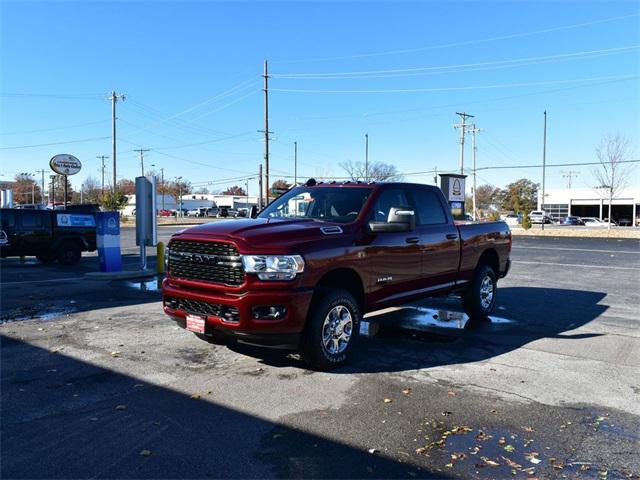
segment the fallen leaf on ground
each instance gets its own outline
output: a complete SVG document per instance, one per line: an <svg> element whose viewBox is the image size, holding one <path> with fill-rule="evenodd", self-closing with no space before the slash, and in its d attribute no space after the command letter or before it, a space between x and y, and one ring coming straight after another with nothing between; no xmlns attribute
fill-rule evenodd
<svg viewBox="0 0 640 480"><path fill-rule="evenodd" d="M189 398L196 400L196 399L200 399L200 395L198 394L194 394Z"/></svg>
<svg viewBox="0 0 640 480"><path fill-rule="evenodd" d="M410 395L412 391L412 389L411 388L407 388L402 390L402 393L406 395Z"/></svg>
<svg viewBox="0 0 640 480"><path fill-rule="evenodd" d="M446 411L442 412L443 417L444 416L448 416L452 414L453 413L449 411Z"/></svg>
<svg viewBox="0 0 640 480"><path fill-rule="evenodd" d="M446 466L444 467L451 468L453 467L453 463L448 463L444 465Z"/></svg>
<svg viewBox="0 0 640 480"><path fill-rule="evenodd" d="M509 452L510 453L514 451L515 449L512 445L508 444L503 447L505 451Z"/></svg>
<svg viewBox="0 0 640 480"><path fill-rule="evenodd" d="M390 398L384 398L383 402L387 404L392 402L392 399Z"/></svg>
<svg viewBox="0 0 640 480"><path fill-rule="evenodd" d="M142 456L149 456L153 453L150 450L146 449L145 449L140 452L141 457Z"/></svg>
<svg viewBox="0 0 640 480"><path fill-rule="evenodd" d="M127 406L122 404L120 405L118 405L114 408L117 410L122 411L127 409Z"/></svg>
<svg viewBox="0 0 640 480"><path fill-rule="evenodd" d="M500 437L499 441L498 439L498 444L501 445L505 445L506 443L506 441L504 437Z"/></svg>
<svg viewBox="0 0 640 480"><path fill-rule="evenodd" d="M117 357L119 356L121 352L119 351L112 351L110 356Z"/></svg>
<svg viewBox="0 0 640 480"><path fill-rule="evenodd" d="M374 448L370 448L372 449L368 449L368 452L371 454L379 453L379 450Z"/></svg>
<svg viewBox="0 0 640 480"><path fill-rule="evenodd" d="M447 392L449 396L453 396L451 397L457 396L457 393L454 391L449 391Z"/></svg>
<svg viewBox="0 0 640 480"><path fill-rule="evenodd" d="M533 427L529 426L525 427L523 427L524 431L529 432L535 432L535 429Z"/></svg>
<svg viewBox="0 0 640 480"><path fill-rule="evenodd" d="M523 467L519 464L503 456L500 457L506 462L506 463L509 467L513 468L517 468L519 469Z"/></svg>

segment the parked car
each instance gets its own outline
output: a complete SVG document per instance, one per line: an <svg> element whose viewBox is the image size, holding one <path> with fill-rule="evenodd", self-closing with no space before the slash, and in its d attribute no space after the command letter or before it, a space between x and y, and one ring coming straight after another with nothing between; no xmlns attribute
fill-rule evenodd
<svg viewBox="0 0 640 480"><path fill-rule="evenodd" d="M626 217L619 217L617 221L617 224L620 226L632 226L633 224L632 217L628 217L624 216Z"/></svg>
<svg viewBox="0 0 640 480"><path fill-rule="evenodd" d="M532 224L549 224L553 223L553 219L544 211L540 210L534 210L530 212L529 217Z"/></svg>
<svg viewBox="0 0 640 480"><path fill-rule="evenodd" d="M502 219L507 225L512 226L516 226L520 224L521 224L522 219L520 215L514 214L510 214L502 216Z"/></svg>
<svg viewBox="0 0 640 480"><path fill-rule="evenodd" d="M187 216L192 217L204 217L208 208L209 207L205 207L201 206L187 211Z"/></svg>
<svg viewBox="0 0 640 480"><path fill-rule="evenodd" d="M158 216L163 217L168 217L173 216L173 212L170 210L166 209L162 209L158 211Z"/></svg>
<svg viewBox="0 0 640 480"><path fill-rule="evenodd" d="M167 276L163 283L163 307L166 314L202 339L213 342L228 338L255 344L297 348L311 366L326 370L345 361L358 335L362 315L368 312L436 295L458 292L463 296L463 308L473 320L484 319L493 311L496 301L498 279L506 276L510 266L511 233L505 222L455 224L441 189L432 186L404 183L365 183L325 184L309 180L306 184L293 188L272 202L256 218L203 224L176 233L169 241Z"/></svg>
<svg viewBox="0 0 640 480"><path fill-rule="evenodd" d="M618 224L615 220L611 220L611 225L614 226L618 226ZM609 223L609 219L607 218L603 218L603 223L604 221L607 225Z"/></svg>
<svg viewBox="0 0 640 480"><path fill-rule="evenodd" d="M96 231L95 214L91 211L32 210L24 209L0 209L0 216L1 228L5 235L6 242L0 242L0 256L4 257L21 256L36 256L42 263L49 263L56 260L63 265L72 265L80 262L82 251L96 251Z"/></svg>
<svg viewBox="0 0 640 480"><path fill-rule="evenodd" d="M585 225L585 224L580 217L574 216L566 216L560 223L560 225L575 225L573 226L581 225Z"/></svg>
<svg viewBox="0 0 640 480"><path fill-rule="evenodd" d="M608 223L596 217L581 217L582 221L583 221L585 226L592 227L607 227Z"/></svg>
<svg viewBox="0 0 640 480"><path fill-rule="evenodd" d="M227 207L219 207L217 216L220 218L225 218L229 216L229 208Z"/></svg>
<svg viewBox="0 0 640 480"><path fill-rule="evenodd" d="M220 209L217 207L210 207L212 208L208 208L205 215L208 217L217 217L219 214Z"/></svg>

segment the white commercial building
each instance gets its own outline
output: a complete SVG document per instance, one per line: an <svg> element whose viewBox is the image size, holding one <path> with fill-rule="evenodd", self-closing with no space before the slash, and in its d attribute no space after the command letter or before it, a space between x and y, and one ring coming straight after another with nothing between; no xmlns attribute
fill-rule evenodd
<svg viewBox="0 0 640 480"><path fill-rule="evenodd" d="M546 189L544 203L542 199L542 191L538 189L538 209L542 209L554 219L558 220L567 216L594 217L602 219L609 218L608 206L609 202L609 191L605 188L575 188L571 189ZM611 218L618 223L630 221L635 226L639 226L640 204L640 187L628 187L615 194L612 203L612 213Z"/></svg>
<svg viewBox="0 0 640 480"><path fill-rule="evenodd" d="M189 210L204 207L208 208L215 207L224 207L237 209L250 207L258 204L258 198L254 196L231 195L213 194L186 194L182 196L182 209ZM156 206L158 210L174 210L178 209L180 205L172 195L157 195ZM131 216L135 215L136 203L136 195L128 195L127 205L123 208L122 213L125 216Z"/></svg>

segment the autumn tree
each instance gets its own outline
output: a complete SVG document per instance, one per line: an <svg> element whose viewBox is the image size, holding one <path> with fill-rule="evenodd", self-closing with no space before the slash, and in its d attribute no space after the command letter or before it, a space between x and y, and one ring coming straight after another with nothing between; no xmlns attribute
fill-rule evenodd
<svg viewBox="0 0 640 480"><path fill-rule="evenodd" d="M117 182L117 190L122 193L126 195L131 195L135 194L135 183L133 180L127 179L122 179Z"/></svg>
<svg viewBox="0 0 640 480"><path fill-rule="evenodd" d="M42 202L42 195L41 188L31 175L21 173L16 175L14 178L14 183L12 187L14 198L16 202L21 204L40 203Z"/></svg>
<svg viewBox="0 0 640 480"><path fill-rule="evenodd" d="M403 177L399 173L394 165L388 164L381 162L370 162L367 167L364 162L348 160L348 161L340 163L340 167L344 170L352 181L378 181L378 182L399 180Z"/></svg>
<svg viewBox="0 0 640 480"><path fill-rule="evenodd" d="M606 191L608 199L608 229L611 229L612 211L612 204L613 200L628 184L634 165L625 163L630 157L630 147L629 140L623 137L619 134L611 134L604 137L596 149L596 156L600 165L592 172L598 183L598 188Z"/></svg>
<svg viewBox="0 0 640 480"><path fill-rule="evenodd" d="M507 185L504 189L500 190L499 195L500 202L502 210L512 211L517 214L531 211L537 208L537 197L539 185L528 179L524 178Z"/></svg>
<svg viewBox="0 0 640 480"><path fill-rule="evenodd" d="M477 208L482 209L489 209L493 205L497 203L500 191L500 189L492 185L488 184L477 186L476 191L476 204Z"/></svg>
<svg viewBox="0 0 640 480"><path fill-rule="evenodd" d="M246 196L246 192L245 191L242 187L235 185L233 186L228 188L221 193L224 195L231 195L242 196Z"/></svg>

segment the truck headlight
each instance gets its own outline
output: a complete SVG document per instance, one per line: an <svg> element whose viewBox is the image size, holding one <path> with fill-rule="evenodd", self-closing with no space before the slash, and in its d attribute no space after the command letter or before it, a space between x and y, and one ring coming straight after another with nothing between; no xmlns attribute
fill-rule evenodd
<svg viewBox="0 0 640 480"><path fill-rule="evenodd" d="M296 275L303 272L305 264L303 258L299 255L242 255L242 261L245 272L256 274L260 280L290 280L295 279Z"/></svg>

